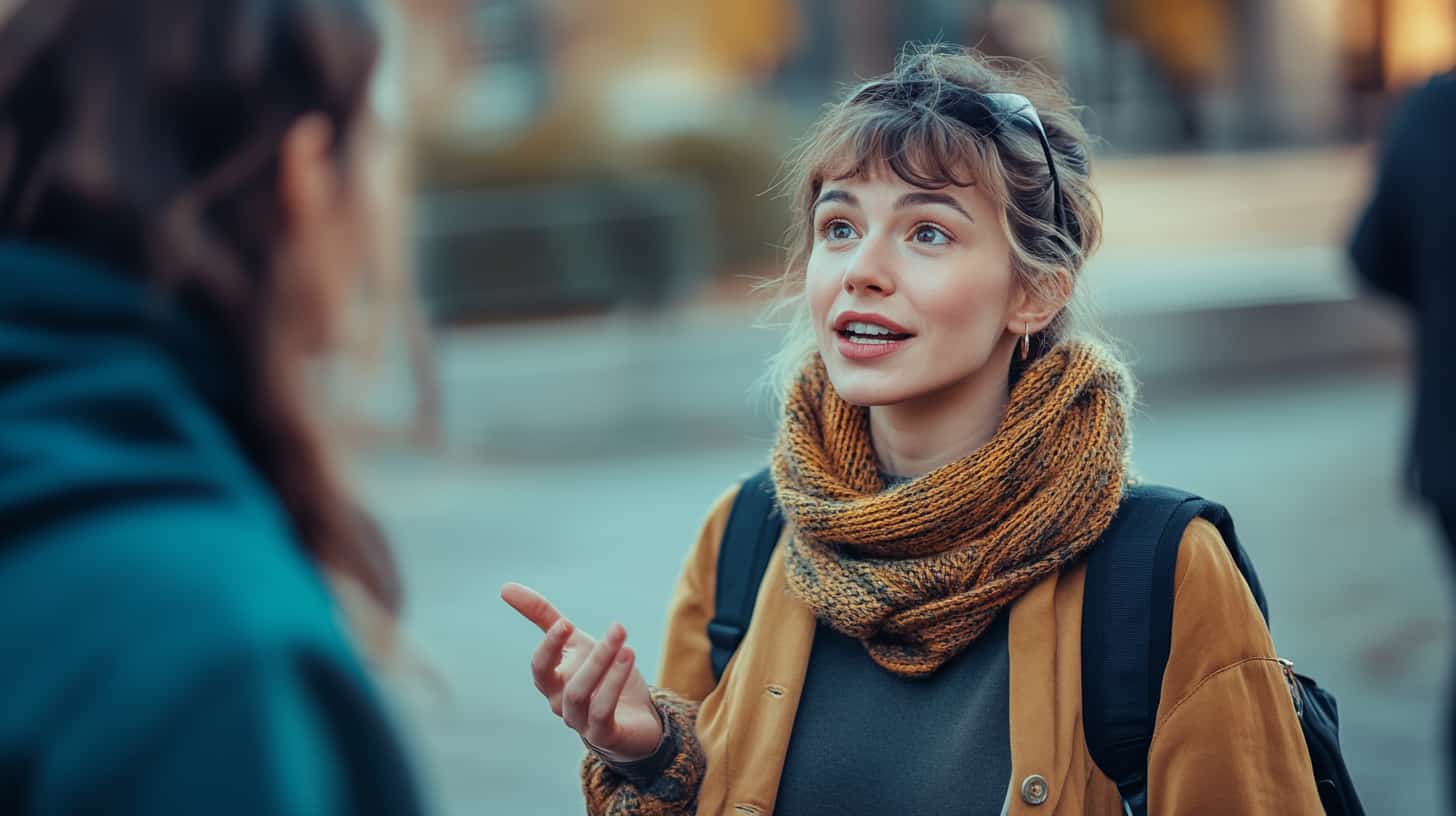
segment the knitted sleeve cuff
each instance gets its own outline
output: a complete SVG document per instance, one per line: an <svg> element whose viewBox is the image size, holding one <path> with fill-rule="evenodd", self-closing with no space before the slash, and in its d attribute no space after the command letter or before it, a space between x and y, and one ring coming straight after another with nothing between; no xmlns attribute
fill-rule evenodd
<svg viewBox="0 0 1456 816"><path fill-rule="evenodd" d="M643 759L627 762L617 761L598 750L583 738L583 742L589 750L593 751L609 768L632 784L640 788L647 787L668 768L681 750L681 742L676 729L669 727L669 719L658 709L658 718L662 726L662 737L653 753Z"/></svg>
<svg viewBox="0 0 1456 816"><path fill-rule="evenodd" d="M696 738L695 727L698 703L686 700L668 690L652 688L652 698L664 722L664 741L653 755L637 762L621 764L611 763L589 750L582 766L583 786L588 812L592 816L606 816L610 814L632 814L636 816L683 816L694 812L696 799L706 765L701 746Z"/></svg>

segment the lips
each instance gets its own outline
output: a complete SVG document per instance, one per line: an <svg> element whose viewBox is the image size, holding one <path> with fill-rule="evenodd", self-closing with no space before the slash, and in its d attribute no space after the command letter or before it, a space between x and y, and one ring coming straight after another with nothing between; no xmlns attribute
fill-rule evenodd
<svg viewBox="0 0 1456 816"><path fill-rule="evenodd" d="M914 335L895 322L881 315L870 313L844 312L837 318L834 325L838 340L836 344L841 355L848 360L869 360L886 356L902 348Z"/></svg>
<svg viewBox="0 0 1456 816"><path fill-rule="evenodd" d="M834 324L834 330L841 335L851 332L852 324L856 324L852 333L874 336L889 336L895 339L908 339L913 333L887 317L874 313L863 313L847 311L840 314Z"/></svg>

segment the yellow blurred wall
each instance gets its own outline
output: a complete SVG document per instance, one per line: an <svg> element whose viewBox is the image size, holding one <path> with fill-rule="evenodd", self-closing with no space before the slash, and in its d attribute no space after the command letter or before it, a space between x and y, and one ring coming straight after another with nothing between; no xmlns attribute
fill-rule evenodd
<svg viewBox="0 0 1456 816"><path fill-rule="evenodd" d="M1174 4L1163 0L1110 0L1109 11L1115 27L1144 46L1172 73L1182 82L1203 83L1216 79L1227 70L1230 52L1231 11L1226 0L1183 0Z"/></svg>
<svg viewBox="0 0 1456 816"><path fill-rule="evenodd" d="M734 76L767 73L787 57L798 42L800 21L796 3L791 0L734 0L730 2L684 3L677 0L592 0L588 2L561 3L553 7L554 27L560 34L558 59L573 68L586 62L598 76L615 67L665 59L673 62L694 64L697 69Z"/></svg>
<svg viewBox="0 0 1456 816"><path fill-rule="evenodd" d="M1388 0L1384 43L1387 84L1397 87L1410 85L1430 75L1456 66L1456 3L1451 0Z"/></svg>

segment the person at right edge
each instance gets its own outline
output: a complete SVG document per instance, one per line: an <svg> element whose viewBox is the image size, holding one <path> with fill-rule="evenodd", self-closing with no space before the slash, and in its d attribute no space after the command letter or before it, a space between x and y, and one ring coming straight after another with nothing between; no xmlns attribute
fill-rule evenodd
<svg viewBox="0 0 1456 816"><path fill-rule="evenodd" d="M1416 390L1414 424L1407 467L1408 485L1434 512L1444 532L1447 559L1456 556L1456 402L1456 357L1452 322L1456 309L1456 261L1451 238L1456 234L1456 152L1456 73L1445 73L1413 92L1398 105L1386 127L1372 198L1353 232L1349 250L1356 270L1365 282L1408 307L1413 317L1416 358ZM1446 764L1449 808L1456 813L1456 696L1450 694L1447 704ZM1456 684L1456 674L1447 682Z"/></svg>

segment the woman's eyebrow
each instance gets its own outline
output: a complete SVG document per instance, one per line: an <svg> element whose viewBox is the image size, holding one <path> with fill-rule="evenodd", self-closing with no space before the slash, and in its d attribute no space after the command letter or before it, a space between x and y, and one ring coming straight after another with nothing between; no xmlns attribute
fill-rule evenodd
<svg viewBox="0 0 1456 816"><path fill-rule="evenodd" d="M831 202L838 201L853 207L859 207L859 202L856 196L849 192L841 190L832 189L824 191L815 202L811 208L811 213L816 210L820 205Z"/></svg>
<svg viewBox="0 0 1456 816"><path fill-rule="evenodd" d="M929 204L949 206L974 224L975 220L970 214L955 198L945 193L927 192L912 192L906 194L899 199L895 205L896 209L902 209L919 205Z"/></svg>

